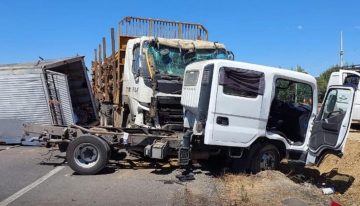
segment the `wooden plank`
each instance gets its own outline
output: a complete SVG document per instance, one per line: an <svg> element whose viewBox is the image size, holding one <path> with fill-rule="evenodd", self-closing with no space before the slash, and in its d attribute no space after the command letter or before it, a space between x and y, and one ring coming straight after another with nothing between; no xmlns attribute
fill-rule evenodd
<svg viewBox="0 0 360 206"><path fill-rule="evenodd" d="M114 28L111 28L111 38L112 52L112 56L114 59L115 55L115 35Z"/></svg>

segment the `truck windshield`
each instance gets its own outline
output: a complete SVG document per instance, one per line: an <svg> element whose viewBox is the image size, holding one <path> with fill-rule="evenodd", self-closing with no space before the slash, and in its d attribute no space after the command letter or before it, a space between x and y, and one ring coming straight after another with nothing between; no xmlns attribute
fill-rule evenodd
<svg viewBox="0 0 360 206"><path fill-rule="evenodd" d="M150 62L153 62L154 69L161 75L165 75L183 77L185 68L188 64L199 61L203 60L216 59L228 59L228 55L225 49L198 49L194 51L176 48L163 45L149 45L147 50L148 54L148 58L150 58Z"/></svg>

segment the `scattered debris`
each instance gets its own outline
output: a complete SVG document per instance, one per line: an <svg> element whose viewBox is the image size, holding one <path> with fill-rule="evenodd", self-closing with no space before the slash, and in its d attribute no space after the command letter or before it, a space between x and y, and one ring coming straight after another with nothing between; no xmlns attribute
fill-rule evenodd
<svg viewBox="0 0 360 206"><path fill-rule="evenodd" d="M180 181L184 182L187 181L195 180L194 173L190 172L191 173L185 174L176 175L176 179L177 177Z"/></svg>
<svg viewBox="0 0 360 206"><path fill-rule="evenodd" d="M335 193L335 189L332 187L328 187L326 188L322 188L323 194L328 195Z"/></svg>

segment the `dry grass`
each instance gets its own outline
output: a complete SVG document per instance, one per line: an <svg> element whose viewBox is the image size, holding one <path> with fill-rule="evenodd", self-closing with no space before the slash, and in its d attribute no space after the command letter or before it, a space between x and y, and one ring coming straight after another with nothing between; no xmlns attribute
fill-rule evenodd
<svg viewBox="0 0 360 206"><path fill-rule="evenodd" d="M224 205L255 205L253 206L262 205L283 205L283 201L290 198L293 198L301 200L309 205L328 205L330 201L329 197L322 195L321 190L310 184L297 184L289 179L282 173L278 171L264 171L254 175L226 175L221 178L221 195Z"/></svg>
<svg viewBox="0 0 360 206"><path fill-rule="evenodd" d="M347 143L344 156L341 159L333 155L327 155L319 167L302 167L285 164L282 165L281 172L277 171L265 171L255 175L251 175L239 174L241 175L228 174L219 179L220 182L219 187L220 195L223 205L284 205L284 200L291 198L295 198L300 200L309 205L329 205L332 199L344 205L360 205L360 131L351 131L350 138ZM334 195L323 195L320 187L334 187L336 192Z"/></svg>

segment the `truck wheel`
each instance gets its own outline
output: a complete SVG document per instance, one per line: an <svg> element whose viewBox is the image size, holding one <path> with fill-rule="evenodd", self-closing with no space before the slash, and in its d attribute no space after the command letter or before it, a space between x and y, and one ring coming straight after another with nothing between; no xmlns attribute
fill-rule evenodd
<svg viewBox="0 0 360 206"><path fill-rule="evenodd" d="M280 157L279 150L274 145L268 144L254 152L250 157L249 162L250 160L250 169L252 173L257 173L261 171L268 170L275 170L278 168L280 161Z"/></svg>
<svg viewBox="0 0 360 206"><path fill-rule="evenodd" d="M110 151L109 153L110 148L105 141L97 137L93 136L82 136L77 138L70 142L67 151L66 155L68 163L71 169L78 173L82 175L93 175L101 171L107 165L109 157Z"/></svg>

